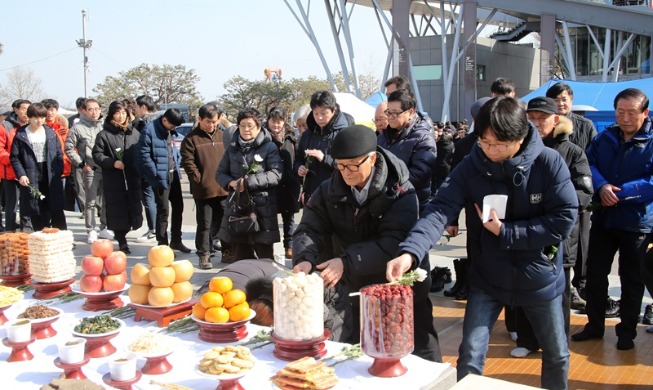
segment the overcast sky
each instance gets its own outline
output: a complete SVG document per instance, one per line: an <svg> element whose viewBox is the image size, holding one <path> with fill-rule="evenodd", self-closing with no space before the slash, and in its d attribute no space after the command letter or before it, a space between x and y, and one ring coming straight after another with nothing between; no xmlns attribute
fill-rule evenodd
<svg viewBox="0 0 653 390"><path fill-rule="evenodd" d="M74 107L74 100L83 94L83 55L75 40L82 38L82 9L88 9L87 39L94 41L89 52L90 70L88 84L89 95L93 95L92 88L109 76L115 76L142 63L181 65L194 69L200 78L198 90L206 101L212 100L224 92L223 83L234 76L240 75L250 79L262 79L265 67L280 67L285 78L300 78L314 75L323 78L327 77L316 51L283 0L131 0L93 1L73 0L53 1L23 0L7 2L2 7L3 20L0 24L0 42L4 45L0 60L0 83L5 83L7 74L16 67L31 69L40 80L46 96L59 100L61 106ZM382 75L386 54L384 39L372 9L356 5L351 16L358 72ZM334 74L340 69L323 1L312 0L310 13L311 24L326 55L329 66ZM296 9L296 0L288 1ZM309 0L301 0L305 6Z"/></svg>

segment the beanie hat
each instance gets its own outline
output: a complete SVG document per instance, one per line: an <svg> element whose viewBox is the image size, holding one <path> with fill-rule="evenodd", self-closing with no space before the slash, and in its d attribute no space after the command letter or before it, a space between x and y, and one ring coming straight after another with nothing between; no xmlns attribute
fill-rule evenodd
<svg viewBox="0 0 653 390"><path fill-rule="evenodd" d="M377 137L374 131L366 126L360 125L353 125L342 130L337 134L332 144L330 154L335 159L347 159L361 156L376 150L377 144Z"/></svg>

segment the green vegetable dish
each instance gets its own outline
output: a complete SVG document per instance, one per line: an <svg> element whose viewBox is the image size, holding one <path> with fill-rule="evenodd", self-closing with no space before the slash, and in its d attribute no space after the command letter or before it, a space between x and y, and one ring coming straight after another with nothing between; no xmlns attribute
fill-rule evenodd
<svg viewBox="0 0 653 390"><path fill-rule="evenodd" d="M115 319L110 316L105 314L106 315L102 315L94 317L87 317L82 320L81 323L74 328L75 332L83 334L100 334L110 332L116 329L120 328L121 324Z"/></svg>

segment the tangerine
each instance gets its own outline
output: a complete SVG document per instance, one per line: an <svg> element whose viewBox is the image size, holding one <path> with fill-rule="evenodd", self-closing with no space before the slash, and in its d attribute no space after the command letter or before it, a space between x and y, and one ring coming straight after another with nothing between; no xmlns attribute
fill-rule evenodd
<svg viewBox="0 0 653 390"><path fill-rule="evenodd" d="M229 309L229 321L241 321L247 319L250 315L250 310L249 306L247 302L243 302L234 306Z"/></svg>
<svg viewBox="0 0 653 390"><path fill-rule="evenodd" d="M205 314L206 310L200 303L196 303L193 307L192 310L192 314L197 318L201 320L205 320Z"/></svg>
<svg viewBox="0 0 653 390"><path fill-rule="evenodd" d="M215 277L210 280L209 291L215 292L223 294L229 291L233 288L233 284L232 280L228 277Z"/></svg>
<svg viewBox="0 0 653 390"><path fill-rule="evenodd" d="M201 296L200 301L201 306L207 309L214 307L223 307L223 297L220 293L210 291L210 292L205 293Z"/></svg>
<svg viewBox="0 0 653 390"><path fill-rule="evenodd" d="M213 307L206 310L205 315L205 321L213 323L225 323L229 321L229 311L222 307Z"/></svg>
<svg viewBox="0 0 653 390"><path fill-rule="evenodd" d="M246 295L244 291L240 289L233 289L223 294L224 301L223 306L228 309L234 306L242 303L246 301Z"/></svg>

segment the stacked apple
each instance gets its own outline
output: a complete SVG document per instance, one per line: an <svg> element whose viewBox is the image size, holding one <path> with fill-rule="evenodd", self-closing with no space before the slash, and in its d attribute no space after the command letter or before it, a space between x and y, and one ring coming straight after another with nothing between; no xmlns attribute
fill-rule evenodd
<svg viewBox="0 0 653 390"><path fill-rule="evenodd" d="M187 260L174 261L174 254L171 248L165 245L159 245L150 249L148 253L148 264L138 263L132 268L130 276L132 285L129 290L129 296L132 303L161 307L189 300L193 293L193 286L189 281L193 274L194 269L192 263Z"/></svg>
<svg viewBox="0 0 653 390"><path fill-rule="evenodd" d="M85 292L118 291L124 289L127 279L126 266L127 268L127 261L125 253L121 251L113 251L113 245L112 241L104 239L97 239L91 246L91 251L92 255L84 257L81 264L83 275L80 281L80 289Z"/></svg>

